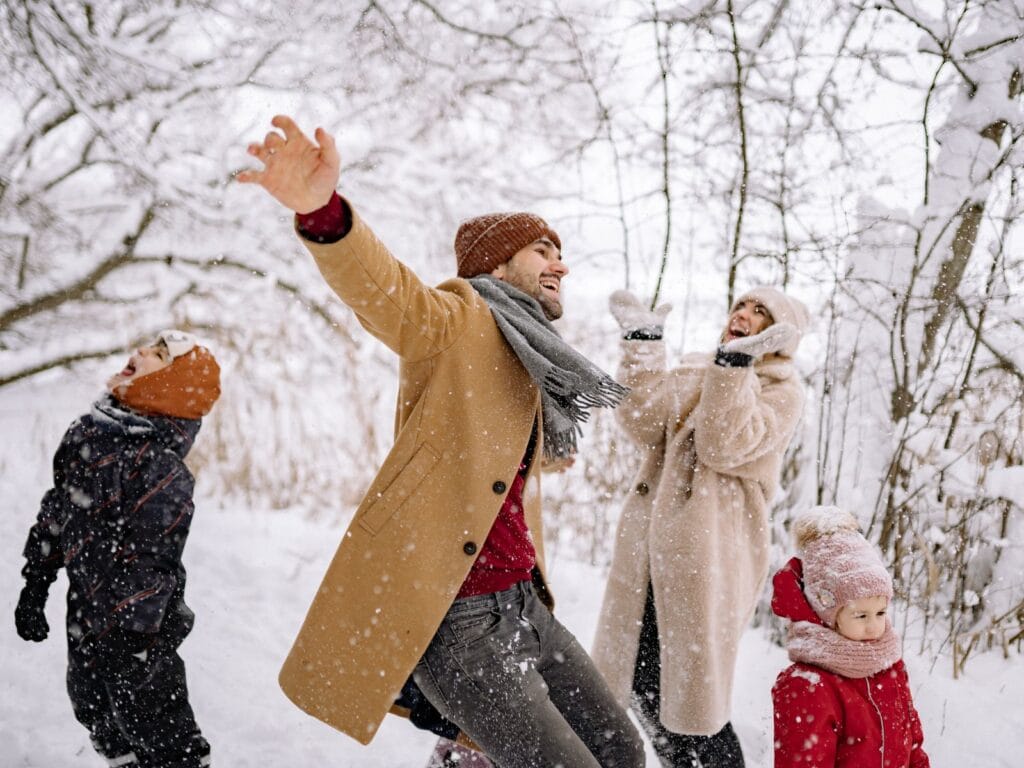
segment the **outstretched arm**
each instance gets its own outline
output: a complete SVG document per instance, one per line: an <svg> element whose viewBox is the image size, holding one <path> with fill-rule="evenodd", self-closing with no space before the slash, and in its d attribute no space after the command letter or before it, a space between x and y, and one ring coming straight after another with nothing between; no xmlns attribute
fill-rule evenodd
<svg viewBox="0 0 1024 768"><path fill-rule="evenodd" d="M431 289L389 252L355 211L336 196L340 162L333 138L321 128L317 128L311 141L288 116L277 115L271 123L282 132L270 131L261 143L250 144L247 151L265 165L263 170L244 170L237 177L240 182L259 184L281 203L296 212L304 245L310 250L324 278L341 300L355 312L361 324L405 360L426 360L449 346L465 326L460 320L465 311L465 302L450 292ZM306 224L332 220L345 223L331 236L320 237L324 232L309 233L301 228Z"/></svg>
<svg viewBox="0 0 1024 768"><path fill-rule="evenodd" d="M248 145L248 153L263 163L264 170L243 170L236 176L239 182L258 184L286 207L299 214L305 214L318 210L328 203L338 183L340 172L340 160L333 137L322 128L315 128L314 141L308 138L290 117L278 114L270 122L282 132L269 131L262 142Z"/></svg>
<svg viewBox="0 0 1024 768"><path fill-rule="evenodd" d="M632 390L615 412L617 420L636 445L649 450L659 450L665 435L665 425L670 416L673 400L671 387L667 383L665 344L662 339L665 319L671 308L671 304L663 304L651 311L638 297L626 290L617 290L609 296L609 308L622 332L622 355L617 377Z"/></svg>

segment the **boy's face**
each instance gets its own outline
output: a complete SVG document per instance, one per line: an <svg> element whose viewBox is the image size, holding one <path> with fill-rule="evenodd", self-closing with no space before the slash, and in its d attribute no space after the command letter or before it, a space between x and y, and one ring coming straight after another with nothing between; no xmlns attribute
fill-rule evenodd
<svg viewBox="0 0 1024 768"><path fill-rule="evenodd" d="M520 250L507 261L491 271L492 275L512 285L537 300L548 320L556 320L562 316L560 285L562 278L568 274L569 270L562 262L559 248L547 237L543 237Z"/></svg>
<svg viewBox="0 0 1024 768"><path fill-rule="evenodd" d="M877 640L885 633L888 598L884 596L874 596L853 601L840 609L836 617L836 631L848 639L859 641Z"/></svg>
<svg viewBox="0 0 1024 768"><path fill-rule="evenodd" d="M140 347L132 354L123 370L111 377L106 384L108 392L114 393L115 389L126 386L136 379L160 370L170 365L173 359L164 342L160 340L155 345Z"/></svg>

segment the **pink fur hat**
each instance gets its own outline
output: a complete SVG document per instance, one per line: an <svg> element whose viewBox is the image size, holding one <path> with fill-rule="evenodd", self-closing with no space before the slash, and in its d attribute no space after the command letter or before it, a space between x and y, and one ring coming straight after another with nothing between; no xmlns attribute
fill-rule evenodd
<svg viewBox="0 0 1024 768"><path fill-rule="evenodd" d="M860 533L858 523L852 515L833 506L819 506L802 513L794 519L792 527L803 568L804 592L811 606L827 627L834 628L837 614L842 607L856 600L880 595L891 599L893 593L892 580L876 549Z"/></svg>

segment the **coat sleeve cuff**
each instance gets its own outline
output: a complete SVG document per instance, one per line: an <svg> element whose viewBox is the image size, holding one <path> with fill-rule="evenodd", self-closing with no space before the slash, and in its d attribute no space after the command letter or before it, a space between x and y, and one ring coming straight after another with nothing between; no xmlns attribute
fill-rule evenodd
<svg viewBox="0 0 1024 768"><path fill-rule="evenodd" d="M644 341L654 341L663 339L663 327L657 326L633 329L626 332L622 339L629 341L639 340Z"/></svg>
<svg viewBox="0 0 1024 768"><path fill-rule="evenodd" d="M352 228L353 218L351 210L347 202L335 192L326 205L321 208L306 214L295 214L295 225L297 230L302 237L313 242L325 244L337 242L346 236Z"/></svg>
<svg viewBox="0 0 1024 768"><path fill-rule="evenodd" d="M753 361L753 356L739 352L729 352L725 350L723 346L719 346L714 361L716 365L723 367L749 367Z"/></svg>

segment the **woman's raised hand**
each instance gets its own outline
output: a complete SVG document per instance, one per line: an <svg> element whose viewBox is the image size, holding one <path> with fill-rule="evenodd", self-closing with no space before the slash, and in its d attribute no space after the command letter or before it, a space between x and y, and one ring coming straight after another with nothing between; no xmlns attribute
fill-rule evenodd
<svg viewBox="0 0 1024 768"><path fill-rule="evenodd" d="M773 324L756 335L734 339L721 346L725 352L745 354L757 359L769 354L780 352L795 345L800 340L800 332L793 324L783 322Z"/></svg>
<svg viewBox="0 0 1024 768"><path fill-rule="evenodd" d="M609 309L622 330L629 332L641 330L661 334L667 314L671 311L672 305L667 303L661 304L653 310L649 309L639 298L629 291L620 289L613 292L609 298Z"/></svg>
<svg viewBox="0 0 1024 768"><path fill-rule="evenodd" d="M337 186L340 172L340 160L333 137L319 126L314 133L315 142L307 137L290 117L277 114L270 123L282 132L270 131L261 143L251 143L246 150L264 164L264 170L242 170L236 177L239 182L258 184L285 206L299 214L309 213L322 207L329 201Z"/></svg>

